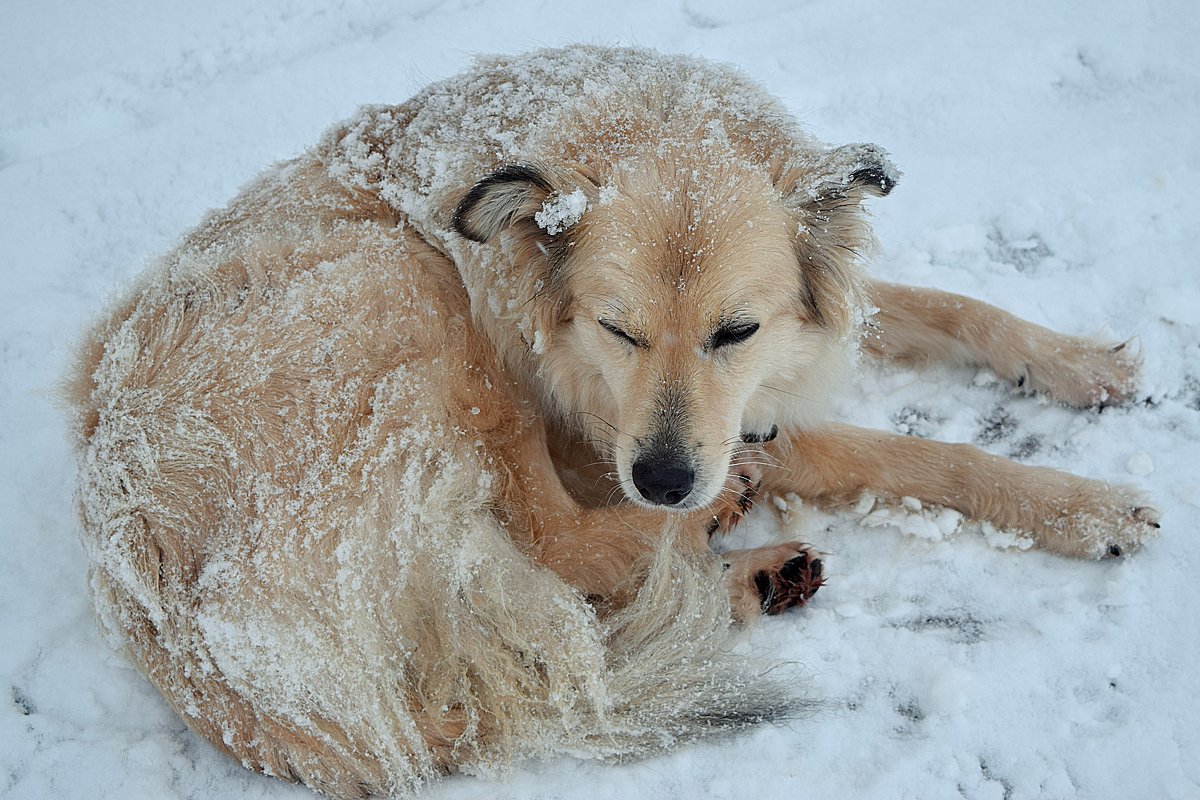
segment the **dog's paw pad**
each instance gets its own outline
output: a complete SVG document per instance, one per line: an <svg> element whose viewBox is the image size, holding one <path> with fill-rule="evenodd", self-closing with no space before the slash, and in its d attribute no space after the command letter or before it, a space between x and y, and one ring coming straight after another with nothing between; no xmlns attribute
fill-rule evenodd
<svg viewBox="0 0 1200 800"><path fill-rule="evenodd" d="M822 561L806 548L794 557L786 561L775 570L761 570L754 575L754 583L758 593L762 611L766 614L778 614L790 608L802 606L817 592L824 582L822 577L823 567Z"/></svg>

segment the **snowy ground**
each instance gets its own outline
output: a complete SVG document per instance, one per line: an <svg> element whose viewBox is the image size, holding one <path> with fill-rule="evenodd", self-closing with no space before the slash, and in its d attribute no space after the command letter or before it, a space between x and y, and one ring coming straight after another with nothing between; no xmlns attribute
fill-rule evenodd
<svg viewBox="0 0 1200 800"><path fill-rule="evenodd" d="M638 43L735 62L766 84L826 141L879 141L907 174L891 197L874 202L881 276L970 293L1067 332L1139 337L1146 356L1143 402L1127 408L1082 414L1011 394L984 374L943 371L920 375L869 368L846 396L841 415L857 423L979 445L1020 460L1143 485L1163 512L1163 537L1126 562L1098 564L999 549L972 528L945 535L928 521L832 517L796 507L782 526L761 506L743 537L801 536L828 551L831 579L809 608L765 621L747 636L749 648L800 663L824 709L814 717L691 746L651 761L619 765L561 761L524 765L493 781L456 777L428 791L429 798L627 798L787 796L855 798L1200 798L1200 585L1194 567L1200 555L1200 292L1195 242L1200 178L1200 9L1194 2L904 3L687 0L681 4L474 1L204 2L187 7L137 0L100 3L12 0L0 25L0 419L0 795L27 798L306 797L306 791L245 772L188 732L138 673L105 647L90 616L72 498L74 469L53 395L79 332L109 294L264 165L299 151L362 102L401 102L427 81L456 72L478 51L512 51L573 41Z"/></svg>

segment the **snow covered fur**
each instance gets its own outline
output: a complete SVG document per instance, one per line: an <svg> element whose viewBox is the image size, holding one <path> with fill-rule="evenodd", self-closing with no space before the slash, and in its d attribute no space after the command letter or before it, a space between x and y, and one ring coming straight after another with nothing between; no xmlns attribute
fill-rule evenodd
<svg viewBox="0 0 1200 800"><path fill-rule="evenodd" d="M638 756L697 734L785 714L796 700L729 651L729 623L805 603L822 583L820 559L798 542L715 555L707 540L746 512L755 490L797 494L828 506L852 503L864 492L947 505L1070 556L1103 557L1127 553L1157 528L1155 513L1131 490L1006 461L970 448L822 423L824 399L862 347L884 358L982 363L1016 384L1079 407L1124 401L1133 390L1137 361L1129 349L1058 335L966 298L866 280L858 259L871 243L860 203L892 190L898 175L882 150L868 144L829 148L806 136L778 103L729 67L641 50L576 47L487 60L397 106L367 107L302 156L274 167L206 220L114 306L88 339L70 385L80 457L80 504L99 619L192 728L249 767L343 797L406 792L449 770L486 770L529 755Z"/></svg>

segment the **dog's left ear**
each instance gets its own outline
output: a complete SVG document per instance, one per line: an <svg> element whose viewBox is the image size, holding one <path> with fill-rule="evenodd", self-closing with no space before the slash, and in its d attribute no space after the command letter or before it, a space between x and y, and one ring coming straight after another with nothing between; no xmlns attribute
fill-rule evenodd
<svg viewBox="0 0 1200 800"><path fill-rule="evenodd" d="M780 176L776 184L797 219L794 247L804 281L803 304L810 319L840 335L850 332L856 323L854 309L866 303L858 260L872 242L861 203L865 196L886 196L896 184L900 174L880 147L869 144L853 144L795 157Z"/></svg>
<svg viewBox="0 0 1200 800"><path fill-rule="evenodd" d="M453 214L453 227L461 236L479 242L487 242L514 225L529 223L545 234L552 236L562 232L579 220L590 199L583 189L584 185L594 185L593 178L578 170L531 164L513 164L505 166L480 180L461 200Z"/></svg>
<svg viewBox="0 0 1200 800"><path fill-rule="evenodd" d="M898 181L900 174L883 149L873 144L858 143L846 145L822 152L797 164L798 174L794 173L794 201L802 208L817 210L830 204L842 205L845 201L859 202L866 196L884 196L890 193Z"/></svg>

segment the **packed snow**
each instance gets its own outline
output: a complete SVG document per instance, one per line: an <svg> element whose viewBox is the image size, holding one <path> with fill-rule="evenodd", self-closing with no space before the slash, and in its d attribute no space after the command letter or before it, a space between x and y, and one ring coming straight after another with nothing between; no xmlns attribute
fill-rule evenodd
<svg viewBox="0 0 1200 800"><path fill-rule="evenodd" d="M582 189L576 189L571 193L557 196L546 201L541 210L535 214L534 218L536 223L549 234L554 235L569 228L579 222L587 208L587 198Z"/></svg>
<svg viewBox="0 0 1200 800"><path fill-rule="evenodd" d="M763 83L823 141L880 143L905 173L890 196L870 202L880 249L871 269L882 277L970 294L1057 329L1118 341L1134 335L1146 359L1138 403L1083 413L1014 393L986 372L941 369L918 373L867 364L834 406L843 420L911 435L975 443L994 453L1145 488L1163 514L1161 537L1127 560L1085 564L1028 550L1026 541L918 503L883 509L868 497L853 511L831 516L790 497L760 504L729 547L800 537L826 552L829 582L806 608L763 621L740 638L745 651L792 664L798 694L820 702L812 714L672 750L650 760L615 764L566 758L521 764L489 778L454 776L425 791L429 798L623 798L791 795L876 798L1200 798L1200 586L1191 567L1200 554L1200 288L1195 251L1200 107L1200 11L1191 3L1035 3L799 4L776 0L642 4L385 3L215 2L179 7L120 0L98 4L16 2L7 6L0 38L0 264L8 286L0 295L0 502L6 510L1 568L0 794L20 798L306 798L310 791L247 772L190 732L139 673L107 646L91 614L75 509L75 467L55 393L81 331L113 294L268 163L300 152L363 103L398 103L484 52L512 52L576 41L638 44L730 62Z"/></svg>

